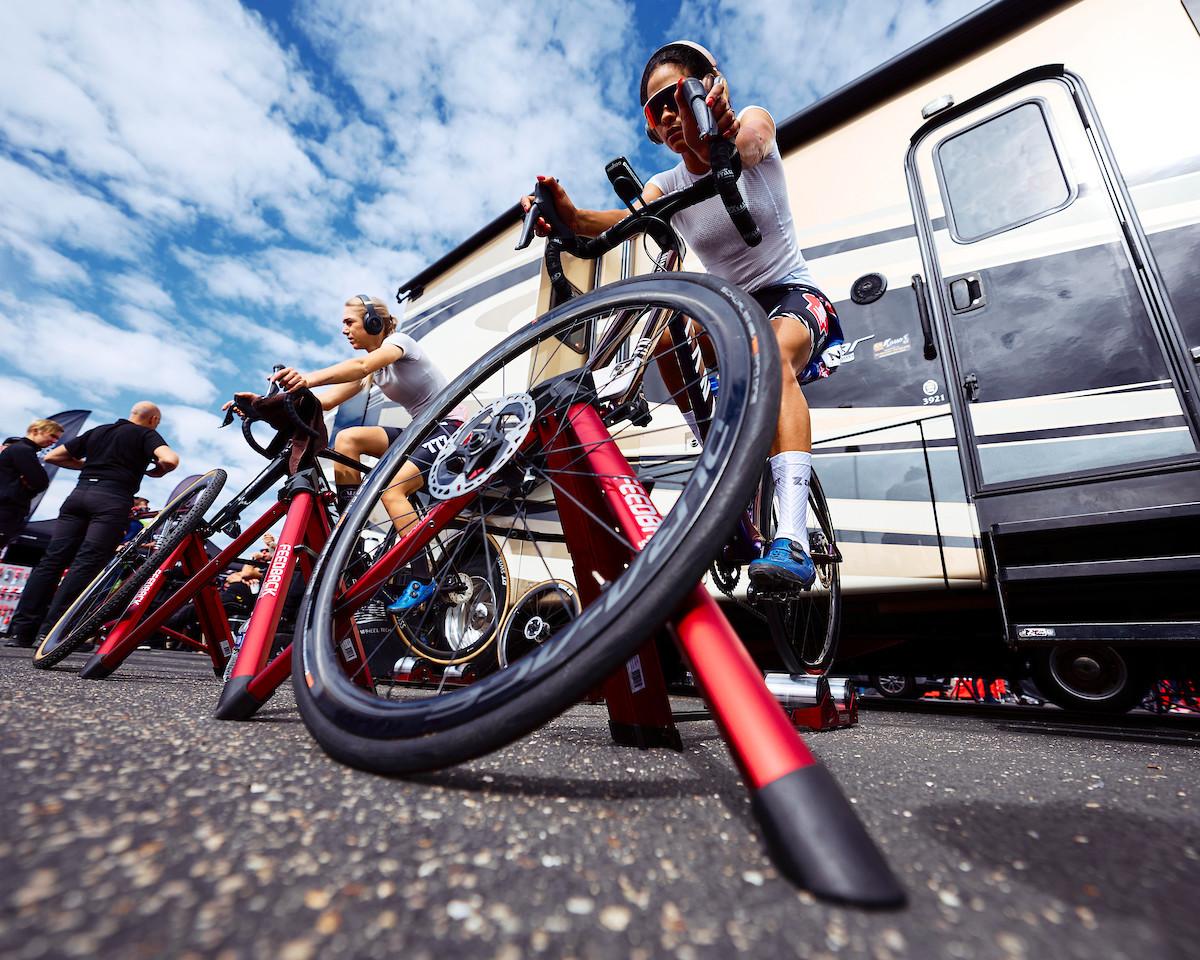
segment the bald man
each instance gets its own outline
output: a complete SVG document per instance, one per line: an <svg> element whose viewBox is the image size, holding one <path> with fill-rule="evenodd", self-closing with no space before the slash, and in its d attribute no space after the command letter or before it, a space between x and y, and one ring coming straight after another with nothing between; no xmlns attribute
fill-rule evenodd
<svg viewBox="0 0 1200 960"><path fill-rule="evenodd" d="M51 627L114 554L126 528L133 499L144 476L161 477L177 468L180 459L157 431L162 413L155 404L142 400L134 405L128 418L94 428L51 450L44 461L82 472L75 488L62 505L47 552L29 577L9 627L9 646L32 647L42 629Z"/></svg>

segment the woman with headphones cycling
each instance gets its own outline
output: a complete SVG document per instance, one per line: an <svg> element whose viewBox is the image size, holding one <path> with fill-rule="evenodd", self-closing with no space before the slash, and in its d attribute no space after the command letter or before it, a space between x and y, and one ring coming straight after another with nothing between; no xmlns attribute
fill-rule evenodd
<svg viewBox="0 0 1200 960"><path fill-rule="evenodd" d="M765 109L752 105L735 114L730 106L729 89L711 53L695 43L679 41L664 45L650 57L641 75L640 92L648 137L681 157L677 165L651 178L642 195L646 203L690 185L709 173L708 143L702 141L682 91L684 77L700 78L709 92L707 100L721 135L736 142L743 168L739 186L764 239L757 247L746 246L717 196L676 214L672 223L709 272L738 284L762 305L772 323L783 364L783 387L780 415L770 457L779 529L765 556L749 564L750 577L762 587L812 586L816 572L808 554L807 505L811 466L811 420L800 384L829 374L821 355L842 340L835 308L815 284L798 246L773 119ZM551 191L559 218L579 235L595 236L627 216L628 209L600 211L578 209L554 178L538 177ZM536 229L544 237L551 229L541 218ZM526 196L521 203L527 212L533 198Z"/></svg>
<svg viewBox="0 0 1200 960"><path fill-rule="evenodd" d="M306 374L287 366L270 377L288 391L326 386L332 389L316 393L325 411L333 409L374 384L390 400L404 408L415 420L434 400L448 382L415 339L397 330L397 322L381 299L360 295L349 298L343 306L342 332L352 348L366 353ZM396 475L395 481L381 498L397 531L402 533L418 519L408 497L422 487L436 456L459 424L448 419L434 428ZM334 450L360 462L362 454L380 458L404 431L399 427L361 426L339 429L334 442ZM334 463L339 511L344 511L358 489L362 478L352 468Z"/></svg>

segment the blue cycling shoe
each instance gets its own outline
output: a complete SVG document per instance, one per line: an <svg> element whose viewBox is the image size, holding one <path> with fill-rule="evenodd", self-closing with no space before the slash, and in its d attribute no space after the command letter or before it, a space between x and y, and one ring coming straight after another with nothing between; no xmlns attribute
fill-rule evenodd
<svg viewBox="0 0 1200 960"><path fill-rule="evenodd" d="M777 538L771 542L765 556L750 563L748 569L749 578L757 588L766 590L795 588L808 589L813 585L816 575L814 564L799 542L783 538Z"/></svg>
<svg viewBox="0 0 1200 960"><path fill-rule="evenodd" d="M394 614L402 614L422 605L436 593L436 585L432 582L425 584L419 580L412 580L397 599L387 606L387 612Z"/></svg>

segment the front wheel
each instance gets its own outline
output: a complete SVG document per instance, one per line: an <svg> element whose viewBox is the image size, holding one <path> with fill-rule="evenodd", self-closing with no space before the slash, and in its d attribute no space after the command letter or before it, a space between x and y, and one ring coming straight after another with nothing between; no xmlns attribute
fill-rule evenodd
<svg viewBox="0 0 1200 960"><path fill-rule="evenodd" d="M656 630L698 582L737 509L751 498L777 421L779 380L777 350L762 311L746 294L709 276L672 274L633 278L570 301L505 340L457 378L375 467L320 557L298 619L293 677L302 719L324 749L339 760L374 772L403 773L442 768L495 750L550 720L608 675ZM492 534L522 580L572 580L584 599L582 612L501 669L470 672L454 665L431 673L366 676L372 644L353 631L354 610L370 604L426 538L444 535L439 529ZM694 320L712 344L722 382L711 430L700 454L685 452L686 425L657 375L655 349L668 322L679 315ZM433 466L427 487L436 499L419 528L387 551L372 547L391 524L383 497L404 463L452 412L463 422ZM414 597L450 594L460 585L438 581L420 586ZM641 526L637 536L613 521L624 505L624 518ZM669 349L692 352L697 344L687 341Z"/></svg>
<svg viewBox="0 0 1200 960"><path fill-rule="evenodd" d="M199 477L160 511L155 519L126 544L69 607L46 635L35 654L32 663L35 668L45 669L59 662L99 633L105 625L118 616L188 534L198 527L224 485L227 476L224 470L215 469Z"/></svg>

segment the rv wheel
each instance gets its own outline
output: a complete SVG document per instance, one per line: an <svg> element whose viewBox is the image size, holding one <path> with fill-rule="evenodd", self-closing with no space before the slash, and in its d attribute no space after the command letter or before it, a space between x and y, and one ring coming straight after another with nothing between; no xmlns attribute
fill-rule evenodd
<svg viewBox="0 0 1200 960"><path fill-rule="evenodd" d="M1144 697L1149 686L1149 678L1145 667L1131 658L1126 652L1105 645L1058 645L1038 652L1033 659L1033 674L1038 687L1051 702L1064 709L1103 713L1123 713L1138 705Z"/></svg>

